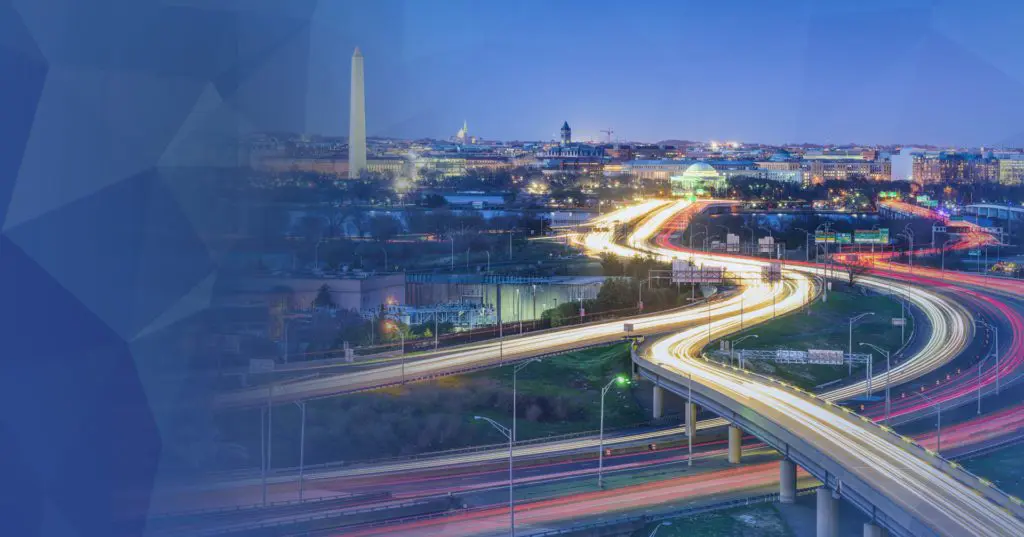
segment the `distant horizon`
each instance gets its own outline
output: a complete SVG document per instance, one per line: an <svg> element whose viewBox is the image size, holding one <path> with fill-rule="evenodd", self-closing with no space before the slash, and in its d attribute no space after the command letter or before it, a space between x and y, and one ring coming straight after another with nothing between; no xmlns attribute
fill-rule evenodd
<svg viewBox="0 0 1024 537"><path fill-rule="evenodd" d="M926 143L903 144L897 143L879 143L875 144L854 142L834 143L812 142L787 142L778 144L763 142L724 139L720 140L697 140L677 138L669 138L656 141L628 140L599 141L587 140L577 140L574 135L573 143L584 143L596 145L615 145L628 144L664 145L670 142L677 142L709 144L713 141L717 143L729 143L734 142L746 145L759 145L771 147L789 147L806 146L829 147L859 147L872 148L883 147L910 148L921 148L939 150L970 150L974 149L997 150L1024 150L1024 146L955 146ZM419 136L409 137L368 134L367 139L378 139L411 141L416 140L449 141L450 136L446 137ZM348 135L339 135L305 132L262 131L254 134L265 134L277 132L299 136L339 139L347 140ZM557 143L558 139L511 139L479 138L481 142L498 142L507 143L511 142L530 143Z"/></svg>
<svg viewBox="0 0 1024 537"><path fill-rule="evenodd" d="M901 145L900 140L918 140L935 147L1024 147L1024 110L1018 99L1024 92L1024 43L1017 38L1015 21L1024 19L1024 5L1006 2L980 9L972 5L921 0L864 1L859 3L731 0L728 5L694 2L653 2L641 10L623 10L617 3L594 0L583 10L578 3L486 3L460 2L432 3L383 0L369 4L323 3L309 24L303 117L282 118L293 130L339 135L347 134L350 58L357 45L364 55L367 132L370 136L447 139L468 119L470 133L497 140L553 140L565 119L579 138L603 139L601 130L612 128L620 139L757 140L776 147L811 139L813 144L842 145L865 139L876 145Z"/></svg>

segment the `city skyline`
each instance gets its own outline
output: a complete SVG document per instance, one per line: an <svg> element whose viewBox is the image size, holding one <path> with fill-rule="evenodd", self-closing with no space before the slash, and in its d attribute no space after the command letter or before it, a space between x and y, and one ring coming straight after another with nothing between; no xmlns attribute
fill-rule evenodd
<svg viewBox="0 0 1024 537"><path fill-rule="evenodd" d="M309 84L304 132L340 136L347 130L347 73L337 58L359 46L366 56L367 134L372 137L449 138L465 118L474 126L474 135L491 140L558 140L558 128L566 119L582 139L605 139L600 130L614 129L617 140L651 142L669 139L743 141L777 145L798 143L996 147L1024 145L1024 133L1017 127L1024 115L1012 102L1024 87L1024 66L1017 58L1020 46L1005 37L1014 4L983 11L944 3L907 1L885 6L824 6L793 2L767 7L744 3L744 9L717 11L706 5L660 6L658 18L624 13L622 19L603 17L601 8L563 16L564 6L549 6L546 17L537 13L543 6L527 3L504 10L460 4L426 8L410 4L383 3L355 14L342 6L323 6L311 21ZM385 22L407 28L392 40L379 26ZM513 28L529 29L532 39L515 38ZM575 54L565 55L558 43L572 44ZM412 20L431 20L438 24L410 26ZM606 40L591 39L606 33L622 37Z"/></svg>

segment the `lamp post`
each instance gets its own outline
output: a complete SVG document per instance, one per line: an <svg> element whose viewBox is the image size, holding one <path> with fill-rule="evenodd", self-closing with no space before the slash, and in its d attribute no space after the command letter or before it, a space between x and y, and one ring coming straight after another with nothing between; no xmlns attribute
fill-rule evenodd
<svg viewBox="0 0 1024 537"><path fill-rule="evenodd" d="M598 482L599 488L603 488L603 451L604 411L605 406L604 402L606 393L610 390L613 384L617 384L621 386L628 384L628 378L623 375L618 375L610 380L602 389L601 394L600 417L599 450L599 467Z"/></svg>
<svg viewBox="0 0 1024 537"><path fill-rule="evenodd" d="M454 241L454 234L450 235L451 247L451 252L450 269L453 273L454 271L454 262L455 258Z"/></svg>
<svg viewBox="0 0 1024 537"><path fill-rule="evenodd" d="M731 353L730 362L730 366L732 363L732 359L735 358L735 351L736 345L749 338L759 338L759 336L755 334L743 336L732 341L730 345L730 355ZM737 363L741 369L743 368L742 359Z"/></svg>
<svg viewBox="0 0 1024 537"><path fill-rule="evenodd" d="M300 437L300 449L299 472L299 497L300 503L303 499L304 491L304 453L305 435L306 413L306 401L300 401L295 403L300 409L301 414Z"/></svg>
<svg viewBox="0 0 1024 537"><path fill-rule="evenodd" d="M755 228L751 226L744 225L742 228L751 230L751 255L756 255L756 249L755 245L756 241L755 234Z"/></svg>
<svg viewBox="0 0 1024 537"><path fill-rule="evenodd" d="M954 239L949 239L942 244L941 251L941 273L944 278L944 257L947 245L952 244L958 242Z"/></svg>
<svg viewBox="0 0 1024 537"><path fill-rule="evenodd" d="M695 234L691 233L689 237L689 247L692 251L693 246L692 244L694 235L700 236L701 235L705 235L706 237L707 232L700 232Z"/></svg>
<svg viewBox="0 0 1024 537"><path fill-rule="evenodd" d="M648 282L649 278L647 279L643 279L639 281L638 292L638 301L637 303L638 313L643 310L642 291L644 283Z"/></svg>
<svg viewBox="0 0 1024 537"><path fill-rule="evenodd" d="M388 256L386 248L387 247L381 246L381 249L384 255L384 270L386 273L389 269Z"/></svg>
<svg viewBox="0 0 1024 537"><path fill-rule="evenodd" d="M911 392L922 397L931 405L935 407L937 415L937 436L936 453L941 455L941 406L935 401L931 397L927 396L922 392Z"/></svg>
<svg viewBox="0 0 1024 537"><path fill-rule="evenodd" d="M320 238L315 245L315 270L319 271L320 268L319 263L319 247L325 240L324 238Z"/></svg>
<svg viewBox="0 0 1024 537"><path fill-rule="evenodd" d="M890 357L890 352L873 344L860 341L859 346L867 346L877 351L885 356L887 365L886 374L886 387L885 391L886 395L885 412L885 421L888 426L890 423L890 411L891 407L890 392L890 372L891 368Z"/></svg>
<svg viewBox="0 0 1024 537"><path fill-rule="evenodd" d="M799 231L803 231L806 235L805 251L806 255L806 261L809 262L810 241L811 237L811 232L810 232L803 228L797 227L793 228Z"/></svg>
<svg viewBox="0 0 1024 537"><path fill-rule="evenodd" d="M512 428L513 441L517 438L516 428L517 412L517 408L516 404L517 398L517 373L532 363L541 361L537 358L533 358L519 364L516 364L513 369L513 405Z"/></svg>
<svg viewBox="0 0 1024 537"><path fill-rule="evenodd" d="M849 319L849 346L848 346L850 357L849 373L848 374L852 375L852 348L852 327L854 323L862 318L870 315L874 315L874 312L867 312L854 316Z"/></svg>
<svg viewBox="0 0 1024 537"><path fill-rule="evenodd" d="M487 273L490 273L491 269L491 262L490 257L491 259L490 251L488 250L486 251L487 257Z"/></svg>
<svg viewBox="0 0 1024 537"><path fill-rule="evenodd" d="M400 351L401 359L401 371L402 381L403 385L406 381L405 370L405 358L404 349L405 343L404 334L400 328L397 323L388 323L392 330L396 332L399 336L401 341L401 347Z"/></svg>
<svg viewBox="0 0 1024 537"><path fill-rule="evenodd" d="M975 323L984 326L993 332L994 343L993 346L993 351L995 358L995 366L996 370L995 373L996 395L999 395L1000 391L1000 365L998 335L998 327L991 323L981 320L975 320Z"/></svg>
<svg viewBox="0 0 1024 537"><path fill-rule="evenodd" d="M914 243L914 235L913 231L910 227L910 224L907 224L904 229L905 230L897 235L908 239L909 245L908 256L909 268L909 272L913 273L913 265Z"/></svg>
<svg viewBox="0 0 1024 537"><path fill-rule="evenodd" d="M510 523L510 536L514 537L515 533L514 499L513 492L513 432L506 427L489 418L480 416L474 416L474 420L482 420L489 423L509 440L509 501Z"/></svg>

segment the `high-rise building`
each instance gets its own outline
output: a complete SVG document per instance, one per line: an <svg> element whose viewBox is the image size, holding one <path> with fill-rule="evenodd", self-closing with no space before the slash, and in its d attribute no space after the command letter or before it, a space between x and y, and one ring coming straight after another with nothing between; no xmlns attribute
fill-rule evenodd
<svg viewBox="0 0 1024 537"><path fill-rule="evenodd" d="M349 166L348 170L349 178L358 178L367 167L366 156L366 136L365 113L363 56L358 46L353 54L351 64L350 122L348 148Z"/></svg>
<svg viewBox="0 0 1024 537"><path fill-rule="evenodd" d="M977 154L954 152L944 152L937 155L925 154L914 154L913 159L913 181L923 184L972 183L993 183L999 181L999 163L997 159L989 158Z"/></svg>
<svg viewBox="0 0 1024 537"><path fill-rule="evenodd" d="M561 142L563 145L567 145L571 143L571 130L566 120L561 129Z"/></svg>

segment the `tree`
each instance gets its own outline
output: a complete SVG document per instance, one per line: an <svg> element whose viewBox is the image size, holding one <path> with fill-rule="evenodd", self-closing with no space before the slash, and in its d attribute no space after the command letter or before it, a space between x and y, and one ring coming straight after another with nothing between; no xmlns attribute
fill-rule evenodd
<svg viewBox="0 0 1024 537"><path fill-rule="evenodd" d="M324 282L319 289L312 303L312 308L333 308L335 305L331 296L329 286Z"/></svg>

